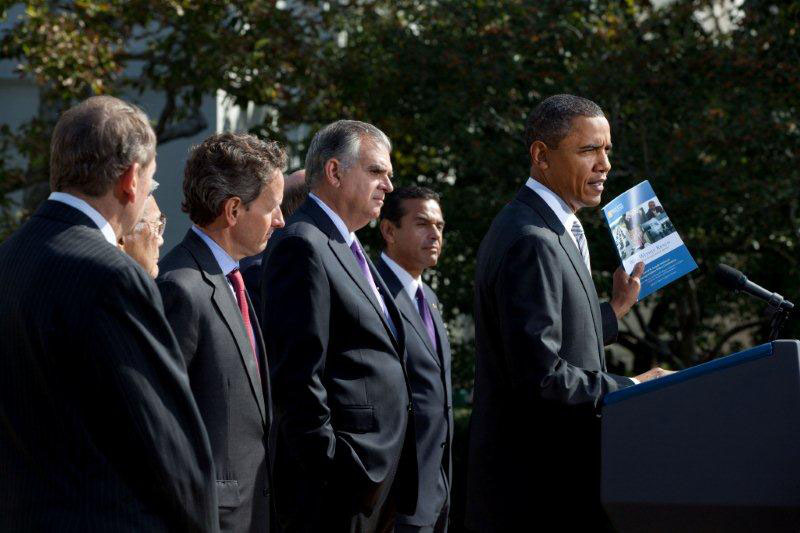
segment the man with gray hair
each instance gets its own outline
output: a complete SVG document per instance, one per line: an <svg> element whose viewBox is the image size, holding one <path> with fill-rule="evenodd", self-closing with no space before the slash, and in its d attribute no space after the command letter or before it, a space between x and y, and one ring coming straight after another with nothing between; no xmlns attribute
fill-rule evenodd
<svg viewBox="0 0 800 533"><path fill-rule="evenodd" d="M141 110L114 97L92 97L63 113L52 135L50 166L51 195L25 225L0 246L0 367L0 531L118 531L122 532L217 531L217 511L208 438L190 390L177 343L164 315L161 298L151 278L136 262L117 248L118 240L138 223L155 181L155 133Z"/></svg>
<svg viewBox="0 0 800 533"><path fill-rule="evenodd" d="M360 532L393 531L397 510L412 514L416 505L417 475L410 387L404 361L405 341L402 318L384 283L353 233L378 217L385 195L392 190L389 138L373 125L345 119L326 126L313 137L306 159L306 173L310 196L268 247L265 255L261 290L264 334L271 360L276 420L275 499L279 522L285 532Z"/></svg>
<svg viewBox="0 0 800 533"><path fill-rule="evenodd" d="M160 274L157 282L163 298L167 317L176 333L188 370L190 384L209 433L215 468L221 532L269 532L270 516L269 434L272 415L269 378L269 352L265 350L258 321L239 270L239 260L262 252L273 230L284 226L280 206L283 190L282 170L286 163L286 153L276 142L263 141L249 134L224 133L212 136L192 149L185 167L183 208L194 224L181 243L168 253L159 264Z"/></svg>

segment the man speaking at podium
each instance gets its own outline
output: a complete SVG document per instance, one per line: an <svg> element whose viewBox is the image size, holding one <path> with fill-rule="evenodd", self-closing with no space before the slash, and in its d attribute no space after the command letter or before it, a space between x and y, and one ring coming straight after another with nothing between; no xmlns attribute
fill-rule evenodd
<svg viewBox="0 0 800 533"><path fill-rule="evenodd" d="M610 528L601 507L599 495L599 420L595 412L605 394L636 383L633 379L607 373L603 346L616 338L618 321L637 300L644 265L640 262L629 277L620 267L614 274L611 302L600 304L591 276L589 253L583 229L575 214L580 208L599 205L609 167L610 126L601 108L587 99L569 95L556 95L542 101L527 118L525 140L531 160L530 177L514 198L495 218L479 249L476 268L476 370L474 406L470 437L467 490L467 528L477 532L518 530L520 524L541 524L546 512L548 521L563 524L559 529L579 531L600 531ZM635 378L638 383L661 376L667 372L657 367Z"/></svg>

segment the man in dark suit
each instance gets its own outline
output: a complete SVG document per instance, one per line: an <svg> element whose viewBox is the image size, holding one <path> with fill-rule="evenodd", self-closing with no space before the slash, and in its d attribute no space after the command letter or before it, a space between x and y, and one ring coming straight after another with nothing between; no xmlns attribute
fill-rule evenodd
<svg viewBox="0 0 800 533"><path fill-rule="evenodd" d="M637 301L643 264L638 264L630 276L620 269L615 273L611 302L600 305L593 282L585 236L575 213L583 207L598 205L610 165L608 155L611 145L609 124L600 108L590 100L568 95L558 95L542 101L531 114L526 125L526 142L531 162L531 177L512 202L503 208L493 222L480 247L476 267L476 382L469 448L466 526L477 532L514 531L520 524L539 525L577 531L600 531L609 526L599 503L599 421L595 414L604 394L634 384L634 379L607 373L603 346L615 340L618 320ZM635 378L642 382L666 373L657 368Z"/></svg>
<svg viewBox="0 0 800 533"><path fill-rule="evenodd" d="M120 100L108 96L90 98L62 114L52 136L50 179L52 194L25 225L0 246L0 367L0 531L107 531L132 532L217 531L217 516L209 441L190 390L177 342L164 316L161 299L150 275L117 247L118 240L140 220L145 202L152 189L155 166L155 135L142 111Z"/></svg>
<svg viewBox="0 0 800 533"><path fill-rule="evenodd" d="M387 196L382 210L380 229L386 246L376 265L400 311L406 333L407 366L413 397L419 479L416 512L398 515L396 533L441 533L447 531L451 477L451 450L453 423L451 395L451 355L448 337L440 312L440 306L434 291L420 278L425 269L436 266L441 253L444 222L438 194L427 188L412 186L397 189Z"/></svg>
<svg viewBox="0 0 800 533"><path fill-rule="evenodd" d="M405 336L402 319L382 280L353 233L378 216L386 193L391 192L390 142L383 132L371 125L356 121L337 121L315 134L306 157L306 172L311 195L291 217L286 228L270 242L265 255L262 284L263 328L270 358L276 417L275 502L282 529L288 532L392 531L397 509L412 513L416 499L416 469L411 394L404 363Z"/></svg>
<svg viewBox="0 0 800 533"><path fill-rule="evenodd" d="M263 533L269 530L270 517L268 440L271 421L268 352L264 347L261 331L238 269L238 260L263 250L272 231L284 225L279 206L283 188L282 169L286 161L285 151L276 143L262 141L251 135L226 133L212 136L191 151L185 168L183 209L194 223L181 243L162 259L157 283L162 295L167 317L175 332L188 370L190 384L209 434L215 467L221 531Z"/></svg>

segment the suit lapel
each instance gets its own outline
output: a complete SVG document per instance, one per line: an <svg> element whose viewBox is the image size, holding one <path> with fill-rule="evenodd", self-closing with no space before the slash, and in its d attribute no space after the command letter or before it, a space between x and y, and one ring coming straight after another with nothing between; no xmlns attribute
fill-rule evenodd
<svg viewBox="0 0 800 533"><path fill-rule="evenodd" d="M316 222L317 227L329 237L328 245L341 264L343 268L356 284L378 314L390 337L395 343L399 349L399 340L395 338L394 334L387 321L382 308L361 269L352 251L345 241L341 233L327 214L319 207L314 199L308 198L300 208ZM376 271L369 258L365 254L365 259L372 273L376 285L380 292L382 284L376 275ZM388 310L388 303L384 300Z"/></svg>
<svg viewBox="0 0 800 533"><path fill-rule="evenodd" d="M415 332L422 340L427 349L430 356L441 365L440 359L429 337L415 302L411 300L397 277L388 265L379 257L376 267L378 272L387 285L387 289L393 297L399 311L411 325Z"/></svg>
<svg viewBox="0 0 800 533"><path fill-rule="evenodd" d="M260 401L265 407L264 417L268 426L272 423L271 387L269 369L269 362L263 337L262 330L249 295L246 290L245 293L250 311L251 325L253 327L255 339L261 356L259 362L261 374L259 383L263 383L263 388L256 388L257 391L261 389L262 395Z"/></svg>
<svg viewBox="0 0 800 533"><path fill-rule="evenodd" d="M603 345L602 325L599 314L599 303L595 287L589 271L574 243L568 235L563 225L552 210L541 197L527 186L523 186L516 198L535 210L558 237L559 242L579 278L590 303L589 307L598 340L601 368L605 369L605 361Z"/></svg>
<svg viewBox="0 0 800 533"><path fill-rule="evenodd" d="M258 405L262 421L266 423L266 417L263 391L260 378L252 352L249 338L235 297L227 281L210 249L194 231L190 229L183 243L198 263L204 280L213 288L211 301L224 324L225 323L233 338L237 347L238 354L244 366L251 386L251 390ZM252 321L251 325L254 329L255 335L257 321ZM251 320L255 319L255 313L251 313Z"/></svg>

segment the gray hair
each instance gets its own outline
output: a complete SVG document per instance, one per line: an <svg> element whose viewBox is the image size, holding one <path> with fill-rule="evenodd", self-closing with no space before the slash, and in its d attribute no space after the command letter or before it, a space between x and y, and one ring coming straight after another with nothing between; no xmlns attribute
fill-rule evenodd
<svg viewBox="0 0 800 533"><path fill-rule="evenodd" d="M211 223L221 214L224 202L231 197L240 197L245 208L260 195L264 186L272 181L276 171L282 171L286 165L287 157L284 148L274 141L264 141L250 134L223 133L209 137L201 144L192 148L184 170L182 209L195 224L202 227Z"/></svg>
<svg viewBox="0 0 800 533"><path fill-rule="evenodd" d="M56 124L51 141L50 168L50 184L52 192L74 189L88 196L95 197L104 195L134 162L144 166L151 162L155 155L156 136L145 113L136 106L110 96L95 96L87 99L64 112Z"/></svg>
<svg viewBox="0 0 800 533"><path fill-rule="evenodd" d="M326 126L317 132L310 143L305 162L306 180L309 189L315 188L323 178L325 164L331 159L337 159L346 168L353 166L359 159L360 148L362 139L367 138L391 151L391 143L386 134L372 124L353 120L340 120Z"/></svg>
<svg viewBox="0 0 800 533"><path fill-rule="evenodd" d="M577 96L566 94L559 94L547 98L537 105L526 120L525 127L525 142L528 149L536 141L541 141L550 148L557 148L562 139L568 135L571 129L573 119L577 117L605 117L603 110L593 101Z"/></svg>

